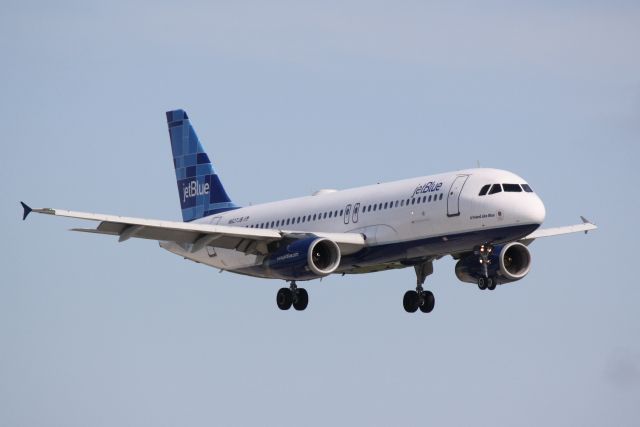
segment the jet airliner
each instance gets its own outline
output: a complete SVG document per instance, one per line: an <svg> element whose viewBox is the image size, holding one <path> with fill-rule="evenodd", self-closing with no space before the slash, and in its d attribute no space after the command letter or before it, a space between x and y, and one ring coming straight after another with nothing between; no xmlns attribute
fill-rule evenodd
<svg viewBox="0 0 640 427"><path fill-rule="evenodd" d="M281 310L305 310L309 299L307 291L296 284L334 274L358 274L413 267L416 275L416 287L404 293L403 306L407 312L431 312L435 304L434 294L422 286L433 271L433 262L449 255L456 259L455 274L460 281L474 284L483 290L519 281L530 272L532 258L528 245L538 238L594 230L597 226L582 217L582 223L565 227L539 229L545 218L544 204L528 183L516 174L504 170L480 168L430 175L338 191L330 189L320 190L309 196L244 207L235 204L227 193L184 110L173 110L166 113L183 222L124 217L47 208L33 209L23 202L23 221L31 212L100 222L96 228L74 228L78 231L118 236L119 243L134 238L157 240L162 248L187 259L223 270L245 275L286 281L290 285L277 290L276 303Z"/></svg>

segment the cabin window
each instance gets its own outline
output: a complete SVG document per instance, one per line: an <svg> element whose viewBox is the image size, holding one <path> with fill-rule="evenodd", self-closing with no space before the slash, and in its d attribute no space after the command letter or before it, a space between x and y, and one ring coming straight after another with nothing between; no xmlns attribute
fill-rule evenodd
<svg viewBox="0 0 640 427"><path fill-rule="evenodd" d="M501 192L502 190L501 185L499 184L493 184L489 192L489 195L495 194Z"/></svg>
<svg viewBox="0 0 640 427"><path fill-rule="evenodd" d="M529 185L525 183L526 184L522 184L522 187L525 192L533 192L533 191Z"/></svg>
<svg viewBox="0 0 640 427"><path fill-rule="evenodd" d="M484 186L480 189L479 196L483 196L486 195L489 190L489 189L491 186L492 185L488 184Z"/></svg>
<svg viewBox="0 0 640 427"><path fill-rule="evenodd" d="M442 200L443 196L442 192L439 197L439 200Z"/></svg>
<svg viewBox="0 0 640 427"><path fill-rule="evenodd" d="M388 204L386 201L384 204L384 209L387 209L388 205Z"/></svg>
<svg viewBox="0 0 640 427"><path fill-rule="evenodd" d="M522 192L522 189L519 184L502 184L503 190L506 192Z"/></svg>

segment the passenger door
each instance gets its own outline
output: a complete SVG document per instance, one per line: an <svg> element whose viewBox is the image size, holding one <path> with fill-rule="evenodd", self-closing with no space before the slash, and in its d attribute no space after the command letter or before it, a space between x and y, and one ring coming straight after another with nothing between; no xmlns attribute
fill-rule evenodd
<svg viewBox="0 0 640 427"><path fill-rule="evenodd" d="M449 217L460 216L460 211L459 204L461 192L466 182L470 175L458 175L452 184L449 190L447 198L447 216Z"/></svg>

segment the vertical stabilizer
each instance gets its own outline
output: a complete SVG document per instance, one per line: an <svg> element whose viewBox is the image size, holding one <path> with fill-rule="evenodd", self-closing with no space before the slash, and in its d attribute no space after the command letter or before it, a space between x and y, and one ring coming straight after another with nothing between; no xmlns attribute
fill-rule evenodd
<svg viewBox="0 0 640 427"><path fill-rule="evenodd" d="M175 169L183 219L186 222L234 209L239 207L231 201L213 167L209 157L203 148L191 124L187 114L184 110L174 110L166 113L171 143L173 160Z"/></svg>

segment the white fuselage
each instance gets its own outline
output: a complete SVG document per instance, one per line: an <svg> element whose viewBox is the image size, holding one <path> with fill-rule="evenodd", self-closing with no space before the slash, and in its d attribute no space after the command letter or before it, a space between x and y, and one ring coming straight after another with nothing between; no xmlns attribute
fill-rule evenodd
<svg viewBox="0 0 640 427"><path fill-rule="evenodd" d="M502 191L493 194L479 195L482 188L490 184L527 184L523 179L508 171L493 169L471 169L337 191L324 189L311 196L285 200L236 209L194 221L200 223L282 230L286 232L319 233L360 233L366 237L366 249L343 258L337 273L363 272L411 265L411 261L470 251L479 244L509 241L524 237L541 225L545 217L545 207L535 192L521 191ZM262 257L232 250L215 248L215 241L213 246L191 253L190 248L173 243L162 243L162 247L186 258L218 268L267 278L269 273L261 269Z"/></svg>

